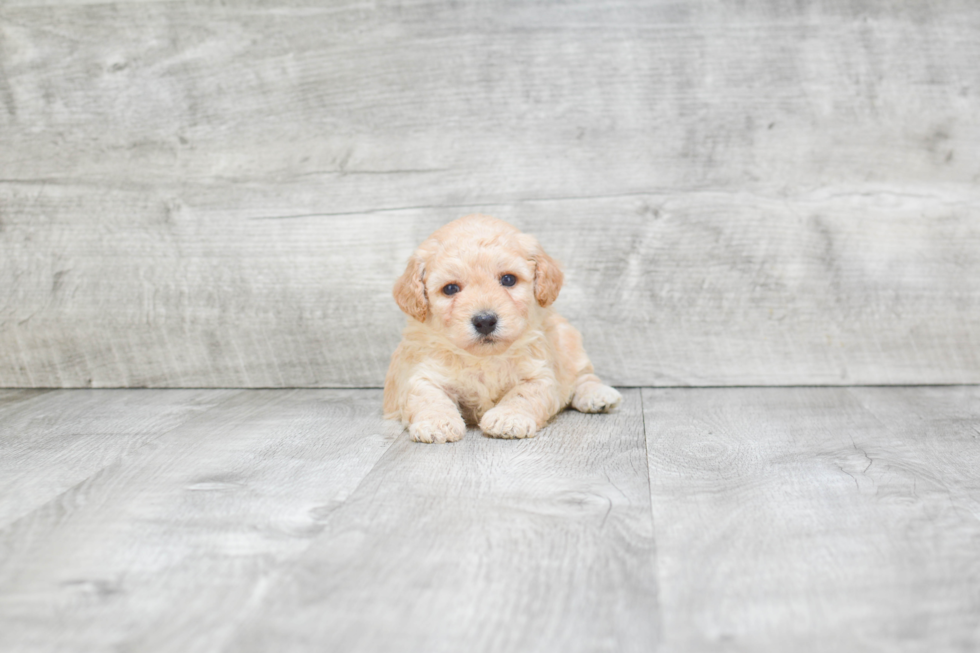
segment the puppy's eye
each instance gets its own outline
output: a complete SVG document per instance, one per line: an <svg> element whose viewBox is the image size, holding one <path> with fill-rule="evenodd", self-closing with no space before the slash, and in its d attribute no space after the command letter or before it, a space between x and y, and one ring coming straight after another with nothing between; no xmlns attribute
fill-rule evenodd
<svg viewBox="0 0 980 653"><path fill-rule="evenodd" d="M504 274L500 279L501 285L508 287L516 285L517 279L514 275L510 274Z"/></svg>
<svg viewBox="0 0 980 653"><path fill-rule="evenodd" d="M443 287L442 291L445 295L450 296L460 292L460 286L454 283L450 283Z"/></svg>

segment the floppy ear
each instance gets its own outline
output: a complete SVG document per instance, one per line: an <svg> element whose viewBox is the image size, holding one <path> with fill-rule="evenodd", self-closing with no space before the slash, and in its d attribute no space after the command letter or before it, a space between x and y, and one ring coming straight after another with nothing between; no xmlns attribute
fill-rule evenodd
<svg viewBox="0 0 980 653"><path fill-rule="evenodd" d="M546 307L553 303L557 298L563 283L564 276L558 263L538 246L532 257L535 263L534 290L536 300L540 306Z"/></svg>
<svg viewBox="0 0 980 653"><path fill-rule="evenodd" d="M394 299L402 311L419 321L424 322L427 315L428 303L423 280L424 272L424 262L416 253L410 257L405 271L395 284L393 290Z"/></svg>

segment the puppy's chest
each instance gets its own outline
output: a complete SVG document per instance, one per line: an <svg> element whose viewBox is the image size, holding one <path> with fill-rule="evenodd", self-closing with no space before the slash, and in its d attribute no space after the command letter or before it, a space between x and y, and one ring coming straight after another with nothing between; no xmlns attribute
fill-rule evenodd
<svg viewBox="0 0 980 653"><path fill-rule="evenodd" d="M492 407L510 390L522 380L521 370L513 359L502 359L490 358L473 365L463 367L454 371L450 378L446 391L459 403L460 407L476 416L481 415Z"/></svg>

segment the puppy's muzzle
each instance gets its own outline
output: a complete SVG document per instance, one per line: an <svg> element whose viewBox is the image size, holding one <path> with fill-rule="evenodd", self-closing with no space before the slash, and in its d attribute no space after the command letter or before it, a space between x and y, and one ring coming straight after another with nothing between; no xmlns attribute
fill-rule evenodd
<svg viewBox="0 0 980 653"><path fill-rule="evenodd" d="M496 330L498 321L497 314L490 312L484 312L473 317L471 321L476 331L485 336L488 336Z"/></svg>

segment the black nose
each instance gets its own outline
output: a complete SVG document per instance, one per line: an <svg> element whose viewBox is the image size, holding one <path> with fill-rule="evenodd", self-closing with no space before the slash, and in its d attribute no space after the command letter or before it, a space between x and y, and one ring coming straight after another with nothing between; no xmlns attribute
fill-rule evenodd
<svg viewBox="0 0 980 653"><path fill-rule="evenodd" d="M497 321L497 316L491 312L486 312L477 315L472 318L472 323L475 329L480 333L484 335L489 335L496 329Z"/></svg>

